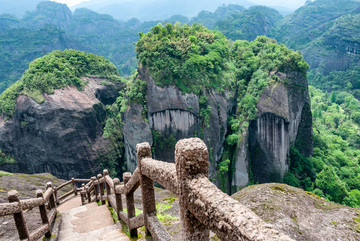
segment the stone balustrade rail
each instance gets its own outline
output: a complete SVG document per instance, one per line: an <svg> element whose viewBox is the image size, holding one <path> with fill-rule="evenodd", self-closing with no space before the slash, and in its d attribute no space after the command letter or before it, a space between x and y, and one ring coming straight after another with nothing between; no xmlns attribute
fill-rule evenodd
<svg viewBox="0 0 360 241"><path fill-rule="evenodd" d="M55 216L57 204L72 194L80 192L82 204L96 202L107 204L114 209L118 216L129 228L131 237L138 237L137 228L145 226L146 235L151 235L154 240L166 241L173 240L156 216L154 181L175 194L179 199L182 240L197 241L209 240L210 230L216 234L221 240L258 240L290 241L292 239L276 230L247 208L220 190L208 180L209 157L207 148L204 142L198 138L182 139L175 146L175 164L159 161L152 159L151 150L149 143L142 143L137 145L137 161L138 166L133 173L127 172L123 174L123 183L117 178L112 179L106 169L100 174L90 179L73 179L55 188L49 183L44 194L38 189L37 198L20 201L16 191L10 191L8 195L10 204L0 204L0 216L13 214L19 234L20 239L35 240L43 235L50 237L50 226ZM22 212L24 208L39 207L44 225L29 236ZM134 193L139 186L141 188L143 213L135 217ZM58 190L69 184L73 184L73 190L59 197L57 194ZM122 196L124 196L127 212L123 210ZM80 189L75 186L78 182L83 183Z"/></svg>

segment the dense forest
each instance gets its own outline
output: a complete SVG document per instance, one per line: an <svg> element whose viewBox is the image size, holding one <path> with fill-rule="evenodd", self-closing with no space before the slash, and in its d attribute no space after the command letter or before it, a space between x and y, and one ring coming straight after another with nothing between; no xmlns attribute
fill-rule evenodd
<svg viewBox="0 0 360 241"><path fill-rule="evenodd" d="M6 14L0 15L0 55L2 60L0 66L0 109L10 117L14 111L16 97L21 93L28 95L38 102L42 101L41 93L51 93L54 89L68 85L83 86L79 76L94 74L119 80L118 72L127 77L127 88L120 95L114 105L108 107L109 117L105 125L105 135L117 139L121 116L129 101L144 103L145 84L137 78L136 68L138 63L147 67L159 86L175 85L186 94L192 92L202 96L201 116L205 126L210 111L202 88L231 89L238 93L236 116L231 116L228 125L230 132L226 139L225 153L218 165L219 178L224 182L226 174L231 174L232 160L231 151L241 138L242 131L254 117L255 107L260 94L269 82L282 81L272 72L289 68L307 74L313 119L313 154L311 158L303 156L295 146L290 149L290 169L284 180L286 184L302 188L326 199L353 207L360 207L360 102L360 79L359 50L360 2L347 0L312 0L292 14L283 17L277 10L268 7L256 6L246 8L236 5L221 6L214 12L203 11L191 20L179 14L165 20L144 22L134 18L124 22L105 14L100 14L84 8L78 9L73 13L64 5L51 2L41 2L35 10L26 14L22 19ZM54 52L41 61L32 62L28 70L23 74L32 60L54 50L63 50L69 48L83 50L100 55L104 58L75 51ZM78 68L67 66L68 61L74 62ZM121 168L112 163L114 170ZM93 65L95 59L101 66ZM3 91L17 80L9 89ZM51 67L55 72L47 71ZM83 69L85 65L92 68Z"/></svg>

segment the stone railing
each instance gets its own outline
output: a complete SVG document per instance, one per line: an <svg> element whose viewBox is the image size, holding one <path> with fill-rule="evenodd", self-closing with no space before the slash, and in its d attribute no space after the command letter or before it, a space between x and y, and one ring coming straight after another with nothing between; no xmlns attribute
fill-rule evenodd
<svg viewBox="0 0 360 241"><path fill-rule="evenodd" d="M155 181L173 193L179 198L182 235L182 240L192 240L196 241L209 240L210 229L222 240L270 240L283 241L292 239L276 230L247 208L220 190L212 183L208 179L209 158L207 148L204 142L197 138L180 140L176 145L175 156L175 164L155 160L151 158L151 149L148 143L137 144L137 161L138 166L132 175L125 172L123 176L124 183L120 184L119 178L111 179L107 170L104 170L104 178L100 175L92 178L90 182L82 187L81 195L83 203L87 202L107 200L109 205L115 210L119 218L126 223L129 227L131 237L137 237L137 227L145 226L146 234L151 235L154 240L168 241L173 240L156 216L156 208L154 186ZM135 217L134 191L141 186L142 196L143 213ZM122 201L122 195L125 195L127 212L123 212Z"/></svg>
<svg viewBox="0 0 360 241"><path fill-rule="evenodd" d="M20 200L18 192L14 190L8 192L8 197L9 203L0 204L0 216L13 215L15 223L19 236L19 240L37 240L44 236L50 239L51 235L51 225L55 219L57 211L57 205L66 201L66 198L73 194L76 195L80 190L76 185L76 183L80 183L87 182L91 179L74 179L74 178L62 184L57 187L53 187L52 183L48 182L46 185L46 190L44 194L41 190L36 190L36 198ZM30 234L24 214L24 210L30 210L37 207L39 208L42 225ZM68 192L60 196L58 196L59 191L68 185L72 185L71 191Z"/></svg>
<svg viewBox="0 0 360 241"><path fill-rule="evenodd" d="M266 223L253 212L220 190L208 180L209 155L205 143L197 138L179 140L175 148L175 164L155 160L151 158L151 149L148 143L137 144L137 158L138 166L132 175L128 172L123 174L123 185L118 178L111 179L107 170L103 170L103 176L99 174L91 179L73 179L53 189L50 184L42 197L41 191L37 191L38 198L24 201L19 201L18 195L13 191L9 192L9 199L10 203L0 207L0 216L4 215L13 214L15 219L20 238L32 240L36 237L51 235L49 225L54 218L56 211L56 200L60 201L64 198L80 190L82 204L99 201L103 204L108 203L115 211L120 219L128 225L131 237L138 237L137 228L145 226L146 235L151 235L154 240L166 241L173 240L156 216L156 209L154 185L155 181L176 195L179 199L182 234L182 240L194 240L198 241L209 240L210 230L214 232L221 240L265 240L288 241L293 240L276 230L270 225ZM43 226L29 236L23 216L22 210L27 208L39 206L43 222ZM139 186L141 188L143 213L135 217L134 193ZM64 186L73 183L73 190L57 198L57 191ZM88 182L79 189L75 186L76 181ZM123 212L122 195L125 197L127 213ZM46 202L51 210L48 214L45 207Z"/></svg>

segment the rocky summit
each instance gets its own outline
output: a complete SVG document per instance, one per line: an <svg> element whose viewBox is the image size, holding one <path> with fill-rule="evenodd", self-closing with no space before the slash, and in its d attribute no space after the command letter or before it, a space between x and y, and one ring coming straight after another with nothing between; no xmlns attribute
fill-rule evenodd
<svg viewBox="0 0 360 241"><path fill-rule="evenodd" d="M49 172L59 177L66 179L73 177L87 177L98 170L96 160L102 153L107 152L111 145L103 136L103 124L106 117L105 105L114 102L120 87L113 84L102 85L101 83L104 79L92 77L83 78L87 83L82 92L75 87L67 87L55 90L53 94L44 94L45 103L39 104L29 97L21 94L17 100L14 116L9 120L1 119L0 134L0 148L5 153L16 159L16 163L3 165L2 169L14 172L30 173Z"/></svg>

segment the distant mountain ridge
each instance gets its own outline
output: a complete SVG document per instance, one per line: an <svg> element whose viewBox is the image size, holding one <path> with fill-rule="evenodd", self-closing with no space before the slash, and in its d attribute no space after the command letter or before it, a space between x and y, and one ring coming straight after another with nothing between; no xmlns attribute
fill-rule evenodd
<svg viewBox="0 0 360 241"><path fill-rule="evenodd" d="M149 1L145 0L131 1L121 1L109 0L105 1L101 0L90 0L71 7L72 10L85 7L98 12L112 15L114 18L122 20L127 20L134 17L138 18L142 21L148 21L160 19L165 19L177 14L183 15L189 18L196 16L201 10L214 11L219 7L226 4L237 4L246 7L252 6L256 4L246 0L239 0L235 1L225 0L213 0L215 1L199 0L195 1L189 0L178 1L174 0L159 0Z"/></svg>

